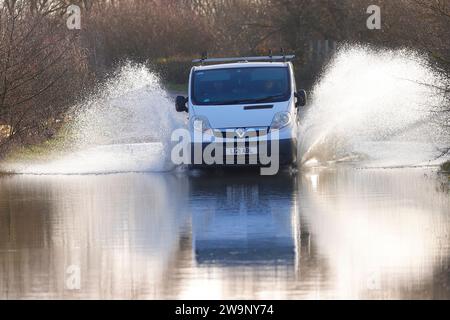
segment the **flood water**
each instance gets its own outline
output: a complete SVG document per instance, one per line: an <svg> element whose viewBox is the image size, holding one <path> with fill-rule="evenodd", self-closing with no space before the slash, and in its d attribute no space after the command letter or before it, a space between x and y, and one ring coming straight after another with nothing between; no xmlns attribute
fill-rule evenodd
<svg viewBox="0 0 450 320"><path fill-rule="evenodd" d="M402 299L409 298L450 299L450 200L447 180L430 169L358 169L346 167L305 169L297 174L284 173L274 177L261 177L258 173L229 171L60 176L13 175L0 177L0 299L94 298L173 299L345 299ZM73 275L79 275L79 286L73 286Z"/></svg>

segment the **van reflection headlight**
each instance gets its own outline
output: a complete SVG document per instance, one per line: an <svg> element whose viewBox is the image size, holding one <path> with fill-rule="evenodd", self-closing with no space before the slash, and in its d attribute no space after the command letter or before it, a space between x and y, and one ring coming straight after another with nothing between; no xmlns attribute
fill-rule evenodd
<svg viewBox="0 0 450 320"><path fill-rule="evenodd" d="M192 119L192 126L194 130L199 132L208 133L212 131L209 122L205 117L195 116Z"/></svg>
<svg viewBox="0 0 450 320"><path fill-rule="evenodd" d="M292 119L291 114L288 112L280 112L276 113L272 121L271 127L269 127L273 130L279 130L287 126L291 123Z"/></svg>

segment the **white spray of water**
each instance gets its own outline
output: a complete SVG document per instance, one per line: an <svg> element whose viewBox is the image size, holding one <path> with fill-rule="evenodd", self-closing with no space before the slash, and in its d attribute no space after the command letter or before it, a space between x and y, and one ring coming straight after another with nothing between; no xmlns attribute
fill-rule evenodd
<svg viewBox="0 0 450 320"><path fill-rule="evenodd" d="M19 173L44 174L94 174L124 172L168 171L173 168L170 159L169 139L173 129L181 125L181 119L175 115L173 103L168 95L161 86L158 77L144 66L128 63L119 68L90 98L83 101L76 106L71 126L69 130L71 149L76 151L63 155L57 154L52 156L53 160L45 163L34 162L30 163L16 163L10 166L9 171Z"/></svg>
<svg viewBox="0 0 450 320"><path fill-rule="evenodd" d="M441 77L426 64L426 59L409 50L375 50L363 46L341 48L326 68L321 78L313 89L311 107L306 114L300 131L301 151L301 160L303 164L319 163L323 164L331 161L358 160L361 166L402 166L427 164L438 155L437 147L441 144L442 132L432 118L434 108L442 103L442 97L434 87L442 81Z"/></svg>

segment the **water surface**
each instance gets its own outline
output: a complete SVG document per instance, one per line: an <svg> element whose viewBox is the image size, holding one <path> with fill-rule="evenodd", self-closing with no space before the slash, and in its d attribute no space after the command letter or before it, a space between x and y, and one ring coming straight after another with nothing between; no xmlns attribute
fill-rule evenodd
<svg viewBox="0 0 450 320"><path fill-rule="evenodd" d="M185 173L181 172L166 173L59 176L15 175L0 177L0 299L96 298L165 299L207 299L314 299L347 298L400 299L409 298L450 299L450 198L446 189L447 181L429 169L358 169L337 167L304 170L296 175L286 173L273 177L260 177L257 172L226 171ZM80 289L73 290L69 280L74 266L80 270Z"/></svg>

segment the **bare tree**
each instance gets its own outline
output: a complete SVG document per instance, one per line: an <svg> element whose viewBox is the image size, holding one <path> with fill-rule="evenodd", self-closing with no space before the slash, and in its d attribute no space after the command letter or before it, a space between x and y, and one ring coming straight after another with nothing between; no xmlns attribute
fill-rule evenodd
<svg viewBox="0 0 450 320"><path fill-rule="evenodd" d="M76 36L70 34L65 26L65 20L58 15L65 5L62 1L34 1L30 2L9 0L0 9L0 123L6 131L0 139L0 147L6 148L14 142L23 143L32 142L52 134L55 124L67 109L69 100L74 97L80 87L83 75L87 74L84 63L84 58Z"/></svg>

